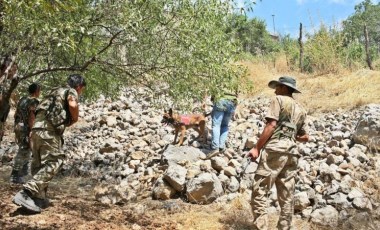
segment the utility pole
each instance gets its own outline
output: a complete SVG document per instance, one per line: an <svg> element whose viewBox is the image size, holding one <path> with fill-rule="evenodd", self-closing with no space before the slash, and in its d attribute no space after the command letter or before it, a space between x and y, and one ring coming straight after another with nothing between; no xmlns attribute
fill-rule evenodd
<svg viewBox="0 0 380 230"><path fill-rule="evenodd" d="M298 40L300 48L300 54L299 63L299 67L301 74L303 71L303 50L302 35L303 37L302 32L302 23L300 23L299 34L299 38Z"/></svg>
<svg viewBox="0 0 380 230"><path fill-rule="evenodd" d="M274 19L275 15L273 14L272 13L273 23L273 28L274 34L273 35L277 34L276 33L275 28L275 20Z"/></svg>

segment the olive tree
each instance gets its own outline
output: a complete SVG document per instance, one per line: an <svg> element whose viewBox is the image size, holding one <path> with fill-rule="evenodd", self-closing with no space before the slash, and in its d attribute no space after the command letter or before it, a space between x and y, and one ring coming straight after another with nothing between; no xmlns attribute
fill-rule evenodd
<svg viewBox="0 0 380 230"><path fill-rule="evenodd" d="M0 0L0 45L1 55L13 55L19 67L19 86L38 79L48 87L62 84L69 73L78 72L83 74L89 83L86 92L88 98L94 98L100 93L111 96L125 86L145 86L152 89L158 86L165 86L167 93L180 101L192 98L202 98L204 91L219 93L221 84L226 88L235 88L239 85L239 80L244 74L244 69L236 64L235 56L238 45L226 31L226 20L233 11L235 1L207 0L157 0L153 1L143 0L30 0L26 1Z"/></svg>

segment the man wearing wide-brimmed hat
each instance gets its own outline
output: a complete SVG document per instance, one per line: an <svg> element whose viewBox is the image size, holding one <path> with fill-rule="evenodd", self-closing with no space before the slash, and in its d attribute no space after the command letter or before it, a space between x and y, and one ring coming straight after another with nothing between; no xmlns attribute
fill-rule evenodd
<svg viewBox="0 0 380 230"><path fill-rule="evenodd" d="M294 208L293 202L295 186L295 179L299 155L297 148L296 141L307 142L309 137L305 131L304 126L306 116L306 112L302 106L293 99L292 93L300 93L296 86L296 81L293 77L283 76L277 80L269 81L268 87L275 89L276 96L271 101L266 117L266 125L255 147L250 150L249 154L253 160L259 157L261 151L261 157L254 179L251 204L256 229L268 229L268 222L266 210L268 192L274 184L276 185L278 201L281 208L280 218L277 224L277 229L290 229Z"/></svg>

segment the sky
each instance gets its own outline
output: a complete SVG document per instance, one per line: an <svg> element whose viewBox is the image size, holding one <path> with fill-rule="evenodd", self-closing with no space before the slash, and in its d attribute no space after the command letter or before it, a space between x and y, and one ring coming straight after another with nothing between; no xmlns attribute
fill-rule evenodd
<svg viewBox="0 0 380 230"><path fill-rule="evenodd" d="M255 5L253 7L253 11L247 14L249 18L256 17L266 22L267 29L272 35L273 33L283 35L289 34L293 37L298 37L300 23L302 23L304 33L307 32L312 33L317 30L322 23L327 26L340 26L342 21L346 19L355 12L354 6L358 4L363 0L261 0L263 1L257 0ZM373 3L378 3L380 0L372 0Z"/></svg>

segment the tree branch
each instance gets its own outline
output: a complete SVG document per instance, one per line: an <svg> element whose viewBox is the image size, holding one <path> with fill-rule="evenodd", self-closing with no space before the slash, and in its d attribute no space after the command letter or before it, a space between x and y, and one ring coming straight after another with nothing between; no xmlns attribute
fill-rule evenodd
<svg viewBox="0 0 380 230"><path fill-rule="evenodd" d="M124 31L120 30L111 37L107 45L104 47L87 61L81 66L73 66L61 67L57 67L53 68L49 67L46 69L38 70L34 72L27 74L26 74L19 80L25 80L31 77L45 73L63 71L78 71L82 72L86 70L89 66L95 62L98 56L105 52L108 49L114 44L114 40Z"/></svg>

